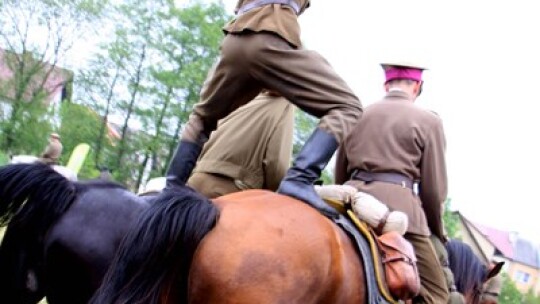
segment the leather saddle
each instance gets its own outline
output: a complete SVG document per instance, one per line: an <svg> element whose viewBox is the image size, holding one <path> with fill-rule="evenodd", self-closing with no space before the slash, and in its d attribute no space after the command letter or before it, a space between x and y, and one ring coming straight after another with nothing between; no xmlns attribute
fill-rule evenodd
<svg viewBox="0 0 540 304"><path fill-rule="evenodd" d="M344 230L355 243L360 256L363 261L365 274L368 297L368 303L400 303L399 300L411 298L417 293L420 285L418 274L416 268L416 262L412 245L402 238L401 235L393 236L378 236L371 227L357 217L348 203L333 199L324 198L325 201L339 211L340 216L333 221ZM402 259L405 257L410 257L411 261L404 261L410 263L413 269L412 273L404 273L403 269L386 264L398 259ZM389 285L395 288L389 289ZM399 277L398 281L395 280Z"/></svg>

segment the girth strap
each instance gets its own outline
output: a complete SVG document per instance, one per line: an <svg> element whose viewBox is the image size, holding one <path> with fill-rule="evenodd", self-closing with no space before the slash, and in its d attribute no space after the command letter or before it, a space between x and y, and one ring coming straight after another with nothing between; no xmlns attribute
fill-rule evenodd
<svg viewBox="0 0 540 304"><path fill-rule="evenodd" d="M244 5L237 11L237 15L240 15L255 8L270 4L280 4L290 6L295 12L297 16L300 12L300 8L298 4L298 3L293 0L255 0L255 1L248 3Z"/></svg>

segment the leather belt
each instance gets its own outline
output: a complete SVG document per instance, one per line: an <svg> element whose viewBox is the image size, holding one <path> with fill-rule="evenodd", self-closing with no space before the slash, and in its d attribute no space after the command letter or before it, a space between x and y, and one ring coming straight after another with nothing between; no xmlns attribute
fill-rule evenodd
<svg viewBox="0 0 540 304"><path fill-rule="evenodd" d="M240 9L236 12L238 16L246 12L255 8L270 4L280 4L290 6L295 12L297 16L300 12L300 7L296 1L292 0L254 0L254 1L246 4L239 8Z"/></svg>
<svg viewBox="0 0 540 304"><path fill-rule="evenodd" d="M402 187L407 188L414 190L414 181L408 177L404 175L399 173L389 172L371 172L360 170L356 170L352 175L352 179L360 180L367 183L376 181L390 183L402 186Z"/></svg>

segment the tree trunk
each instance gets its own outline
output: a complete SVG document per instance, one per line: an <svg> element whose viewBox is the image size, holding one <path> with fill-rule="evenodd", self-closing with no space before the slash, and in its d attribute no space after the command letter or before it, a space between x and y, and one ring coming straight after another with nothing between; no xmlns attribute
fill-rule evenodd
<svg viewBox="0 0 540 304"><path fill-rule="evenodd" d="M135 78L132 84L134 86L132 91L129 105L127 111L126 118L123 125L121 134L121 138L117 155L116 167L119 168L121 167L123 157L125 153L127 136L128 126L129 121L133 112L137 94L139 90L140 83L142 70L142 66L145 59L146 49L146 45L143 46L136 72Z"/></svg>
<svg viewBox="0 0 540 304"><path fill-rule="evenodd" d="M102 123L100 127L99 137L97 143L96 151L95 156L95 164L99 166L100 164L100 160L103 143L108 122L108 116L110 111L111 103L113 95L114 88L119 75L119 67L117 67L115 74L108 93L106 107Z"/></svg>

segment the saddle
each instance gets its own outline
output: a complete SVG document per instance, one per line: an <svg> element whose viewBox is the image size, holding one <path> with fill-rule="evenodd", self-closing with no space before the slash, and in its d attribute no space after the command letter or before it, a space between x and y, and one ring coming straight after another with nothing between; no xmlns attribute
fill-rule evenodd
<svg viewBox="0 0 540 304"><path fill-rule="evenodd" d="M420 287L420 282L416 264L416 258L411 244L405 240L399 232L393 231L382 233L385 222L388 218L389 211L382 218L378 225L369 225L364 221L358 218L354 212L350 201L337 199L331 195L326 195L318 189L319 193L327 203L340 212L340 216L333 221L346 231L354 242L364 263L368 296L368 303L397 303L401 300L409 299L418 294Z"/></svg>

